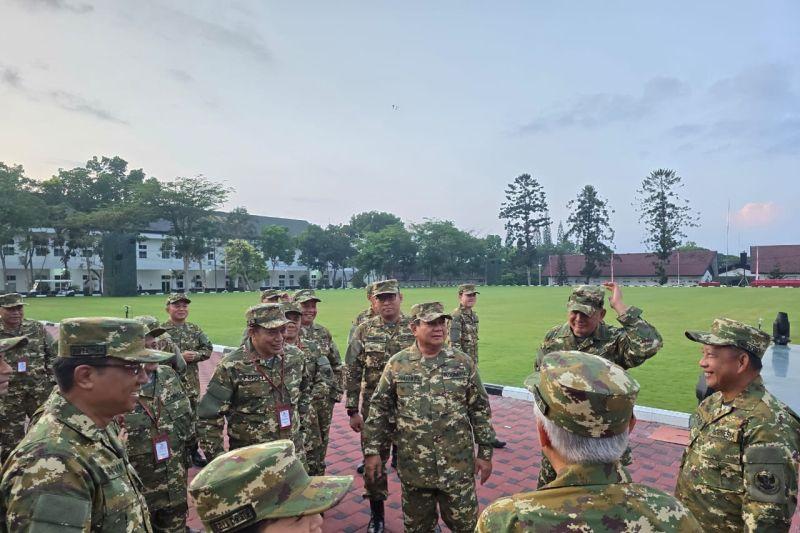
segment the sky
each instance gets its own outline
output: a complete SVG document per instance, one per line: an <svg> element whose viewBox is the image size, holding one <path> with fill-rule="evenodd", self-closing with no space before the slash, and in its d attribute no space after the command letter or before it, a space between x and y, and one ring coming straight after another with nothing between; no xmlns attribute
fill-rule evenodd
<svg viewBox="0 0 800 533"><path fill-rule="evenodd" d="M442 218L478 235L506 234L498 214L506 185L522 172L534 175L544 187L555 227L570 215L566 204L591 183L610 204L617 253L641 251L644 232L634 205L641 180L656 168L672 168L684 179L681 194L700 215L700 227L688 229L688 239L721 252L736 253L755 244L800 244L800 3L795 1L623 2L319 2L102 0L0 0L0 162L23 165L29 178L47 179L60 169L80 166L93 156L118 155L162 181L201 174L235 189L226 208L244 206L253 214L303 219L322 225L346 222L352 214L369 210L391 211L410 223Z"/></svg>

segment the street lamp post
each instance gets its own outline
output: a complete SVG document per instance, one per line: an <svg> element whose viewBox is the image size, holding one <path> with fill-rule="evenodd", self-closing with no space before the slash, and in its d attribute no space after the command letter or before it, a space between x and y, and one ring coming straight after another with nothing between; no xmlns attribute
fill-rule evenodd
<svg viewBox="0 0 800 533"><path fill-rule="evenodd" d="M542 284L542 265L540 262L538 265L539 284L540 287Z"/></svg>

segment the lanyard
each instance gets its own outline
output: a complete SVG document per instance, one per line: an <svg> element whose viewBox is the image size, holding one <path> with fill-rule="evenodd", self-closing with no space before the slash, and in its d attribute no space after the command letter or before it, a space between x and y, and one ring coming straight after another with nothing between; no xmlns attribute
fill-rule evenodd
<svg viewBox="0 0 800 533"><path fill-rule="evenodd" d="M157 387L158 381L157 374L154 378L154 397L156 397L158 406L158 410L154 416L152 412L148 406L143 402L141 398L137 400L139 404L143 409L148 417L152 421L154 425L156 430L158 430L159 422L163 406L163 403L161 399L158 395Z"/></svg>
<svg viewBox="0 0 800 533"><path fill-rule="evenodd" d="M281 362L280 379L277 385L273 381L255 358L252 360L255 368L268 382L272 388L274 393L276 393L280 396L280 400L282 403L284 394L283 394L285 378L285 361L284 357L280 357Z"/></svg>

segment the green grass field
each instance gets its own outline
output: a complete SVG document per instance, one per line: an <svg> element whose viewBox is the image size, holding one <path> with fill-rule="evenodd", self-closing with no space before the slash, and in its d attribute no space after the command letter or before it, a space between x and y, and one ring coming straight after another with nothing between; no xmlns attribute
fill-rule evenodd
<svg viewBox="0 0 800 533"><path fill-rule="evenodd" d="M642 385L639 405L690 412L695 408L694 388L698 375L699 346L683 336L684 329L707 329L715 316L726 316L755 324L763 318L763 328L771 333L772 323L778 311L788 312L790 320L800 316L800 291L794 289L631 287L623 289L626 303L644 308L644 317L658 328L664 339L664 348L653 358L632 372ZM537 348L546 331L566 318L565 303L570 289L558 287L482 287L476 310L480 317L480 370L484 382L520 386L530 371ZM124 316L123 305L130 305L132 315L151 314L164 319L164 296L141 296L128 298L48 298L30 299L26 311L27 317L54 321L73 316ZM257 293L193 295L190 320L200 324L215 344L236 344L244 326L244 310L257 301ZM317 320L330 329L343 355L352 318L367 304L362 290L329 290L318 293L323 300ZM434 300L443 301L448 309L457 305L454 288L405 289L403 309L408 310L413 303ZM606 320L617 325L613 310L609 310Z"/></svg>

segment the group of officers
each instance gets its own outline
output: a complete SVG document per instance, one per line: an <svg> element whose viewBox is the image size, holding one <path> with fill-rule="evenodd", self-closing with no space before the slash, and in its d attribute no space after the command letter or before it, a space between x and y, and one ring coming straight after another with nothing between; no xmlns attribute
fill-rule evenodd
<svg viewBox="0 0 800 533"><path fill-rule="evenodd" d="M440 302L418 303L407 316L401 311L402 295L397 280L384 280L367 286L368 308L355 318L343 363L329 331L315 321L320 300L312 290L262 292L261 303L247 309L241 345L218 362L202 398L198 363L211 357L212 344L198 326L187 321L191 300L182 293L168 296L165 319L72 318L61 321L56 343L38 322L24 319L24 302L19 294L0 294L0 531L186 531L188 468L193 464L204 467L188 486L207 531L320 531L323 512L337 504L352 486L352 476L325 476L325 459L333 411L343 398L351 429L360 434L363 455L364 495L370 506L369 533L385 530L384 503L388 496L387 465L394 445L406 532L436 532L439 518L453 531L788 531L796 505L800 428L798 416L766 391L760 375L761 359L771 340L766 332L727 318L715 319L709 332L686 331L686 336L703 347L700 362L707 384L717 392L702 402L691 420L690 442L683 456L675 496L633 482L625 467L634 460L628 442L639 385L625 370L642 364L662 348L662 338L637 307L625 305L619 285L575 287L567 300L567 321L547 331L525 385L533 394L535 423L543 454L536 491L500 499L479 513L475 484L491 478L493 450L504 446L492 428L490 404L478 371L477 287L467 284L458 287L459 308L448 314ZM620 325L606 324L605 292Z"/></svg>

